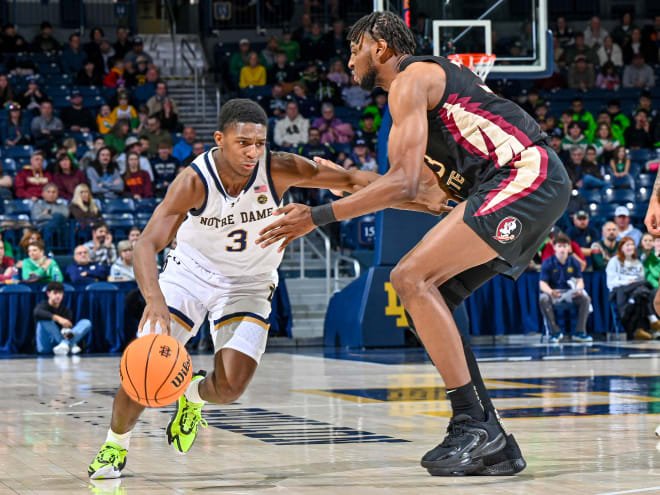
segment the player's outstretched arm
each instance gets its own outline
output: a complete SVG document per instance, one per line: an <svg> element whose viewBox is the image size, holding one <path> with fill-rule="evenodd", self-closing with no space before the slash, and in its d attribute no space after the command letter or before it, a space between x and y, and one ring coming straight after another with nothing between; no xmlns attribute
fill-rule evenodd
<svg viewBox="0 0 660 495"><path fill-rule="evenodd" d="M656 177L656 178L645 219L645 224L649 233L656 235L660 235L660 170Z"/></svg>
<svg viewBox="0 0 660 495"><path fill-rule="evenodd" d="M204 203L206 191L202 182L192 168L188 168L181 173L170 186L164 199L156 209L138 240L135 246L134 270L137 283L146 302L146 306L138 328L138 334L142 331L144 324L149 321L149 331L154 334L158 323L163 331L169 334L170 330L169 325L170 320L169 311L163 295L158 284L158 268L155 261L158 253L170 243L189 210L198 208Z"/></svg>

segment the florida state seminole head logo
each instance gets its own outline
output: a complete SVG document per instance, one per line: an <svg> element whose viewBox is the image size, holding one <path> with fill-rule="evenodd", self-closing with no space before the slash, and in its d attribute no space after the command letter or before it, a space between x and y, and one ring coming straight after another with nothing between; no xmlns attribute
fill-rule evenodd
<svg viewBox="0 0 660 495"><path fill-rule="evenodd" d="M497 227L496 232L493 238L502 243L508 243L513 241L519 236L522 229L522 224L518 218L509 216L500 221Z"/></svg>

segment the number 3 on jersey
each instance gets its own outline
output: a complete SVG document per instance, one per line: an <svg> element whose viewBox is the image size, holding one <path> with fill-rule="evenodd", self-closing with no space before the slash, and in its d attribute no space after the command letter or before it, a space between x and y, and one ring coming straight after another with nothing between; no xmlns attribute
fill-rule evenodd
<svg viewBox="0 0 660 495"><path fill-rule="evenodd" d="M226 251L231 252L240 252L246 249L247 243L247 231L240 229L232 231L227 236L232 239L234 243L233 245L226 246Z"/></svg>

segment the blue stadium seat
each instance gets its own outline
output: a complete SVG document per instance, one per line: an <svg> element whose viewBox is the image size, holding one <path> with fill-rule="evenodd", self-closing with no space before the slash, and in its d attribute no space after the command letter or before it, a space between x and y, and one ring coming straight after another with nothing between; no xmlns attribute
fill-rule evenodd
<svg viewBox="0 0 660 495"><path fill-rule="evenodd" d="M115 199L104 200L102 204L102 210L104 214L125 213L132 213L136 211L135 202L130 198L119 198Z"/></svg>
<svg viewBox="0 0 660 495"><path fill-rule="evenodd" d="M648 202L652 193L652 188L648 187L641 187L636 191L635 196L635 201L638 202Z"/></svg>
<svg viewBox="0 0 660 495"><path fill-rule="evenodd" d="M48 77L48 83L51 85L63 85L70 86L72 82L72 77L67 74L49 74Z"/></svg>
<svg viewBox="0 0 660 495"><path fill-rule="evenodd" d="M134 215L130 213L118 213L114 214L104 214L104 218L115 239L122 239L127 238L128 232L136 223Z"/></svg>
<svg viewBox="0 0 660 495"><path fill-rule="evenodd" d="M61 110L70 106L71 105L69 95L64 95L66 96L56 96L52 98L52 103L54 108L58 110Z"/></svg>
<svg viewBox="0 0 660 495"><path fill-rule="evenodd" d="M80 86L76 88L80 91L80 92L84 99L85 98L92 97L101 96L101 90L99 87L95 86Z"/></svg>
<svg viewBox="0 0 660 495"><path fill-rule="evenodd" d="M135 90L133 94L134 97L137 101L138 105L145 103L149 98L155 94L155 86L151 83L145 83L145 84L138 86Z"/></svg>
<svg viewBox="0 0 660 495"><path fill-rule="evenodd" d="M138 212L142 213L142 212L151 214L156 207L159 202L154 198L144 198L137 201L135 207Z"/></svg>
<svg viewBox="0 0 660 495"><path fill-rule="evenodd" d="M59 65L55 63L39 63L38 66L38 72L42 75L46 76L51 75L59 75L61 72Z"/></svg>
<svg viewBox="0 0 660 495"><path fill-rule="evenodd" d="M7 158L11 158L15 160L22 158L26 158L29 160L34 151L32 146L28 145L20 145L18 146L13 146L5 148L3 156Z"/></svg>
<svg viewBox="0 0 660 495"><path fill-rule="evenodd" d="M657 156L654 150L644 149L639 149L637 150L630 150L630 157L631 161L645 162L654 158Z"/></svg>
<svg viewBox="0 0 660 495"><path fill-rule="evenodd" d="M636 202L631 208L629 207L630 214L631 220L635 225L643 223L644 218L645 218L648 207L648 202Z"/></svg>
<svg viewBox="0 0 660 495"><path fill-rule="evenodd" d="M9 175L15 175L17 171L17 165L14 159L10 158L3 158L2 161L2 167L3 171Z"/></svg>
<svg viewBox="0 0 660 495"><path fill-rule="evenodd" d="M70 91L70 87L63 85L53 85L51 86L47 86L43 89L50 98L51 98L69 95Z"/></svg>
<svg viewBox="0 0 660 495"><path fill-rule="evenodd" d="M598 216L602 217L609 221L613 219L615 210L618 204L614 203L601 203L598 207Z"/></svg>
<svg viewBox="0 0 660 495"><path fill-rule="evenodd" d="M7 214L17 215L24 214L30 215L33 202L31 199L5 199L4 202L4 209Z"/></svg>
<svg viewBox="0 0 660 495"><path fill-rule="evenodd" d="M607 189L603 196L603 201L610 203L614 203L621 204L635 201L635 194L633 190L627 189Z"/></svg>
<svg viewBox="0 0 660 495"><path fill-rule="evenodd" d="M652 188L654 184L656 178L655 174L642 173L637 176L635 180L635 183L638 188L644 187L647 188Z"/></svg>
<svg viewBox="0 0 660 495"><path fill-rule="evenodd" d="M86 108L90 108L99 107L107 102L105 100L102 96L91 96L89 97L84 97L83 102L83 107Z"/></svg>
<svg viewBox="0 0 660 495"><path fill-rule="evenodd" d="M601 203L602 197L600 189L587 189L580 192L580 196L584 198L587 203Z"/></svg>
<svg viewBox="0 0 660 495"><path fill-rule="evenodd" d="M142 230L144 229L152 215L151 213L145 212L138 212L136 215L136 225Z"/></svg>

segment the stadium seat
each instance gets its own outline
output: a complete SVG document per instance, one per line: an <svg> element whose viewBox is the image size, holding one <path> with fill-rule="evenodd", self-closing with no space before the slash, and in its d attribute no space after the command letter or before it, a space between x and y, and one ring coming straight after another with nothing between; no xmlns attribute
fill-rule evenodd
<svg viewBox="0 0 660 495"><path fill-rule="evenodd" d="M638 202L648 202L652 193L652 188L648 187L641 187L636 191L635 196L635 201Z"/></svg>
<svg viewBox="0 0 660 495"><path fill-rule="evenodd" d="M48 77L48 83L51 85L63 85L70 86L72 82L72 77L67 74L50 74Z"/></svg>
<svg viewBox="0 0 660 495"><path fill-rule="evenodd" d="M69 87L65 85L54 85L50 86L46 86L44 89L47 95L52 98L56 97L65 96L69 95L70 91L71 91Z"/></svg>
<svg viewBox="0 0 660 495"><path fill-rule="evenodd" d="M3 171L9 175L15 175L17 171L17 165L14 159L10 158L3 158L2 161L2 167Z"/></svg>
<svg viewBox="0 0 660 495"><path fill-rule="evenodd" d="M138 105L145 103L149 98L155 94L155 85L151 83L146 83L139 86L135 90L133 96L137 101Z"/></svg>
<svg viewBox="0 0 660 495"><path fill-rule="evenodd" d="M135 216L131 213L119 213L115 214L104 214L104 220L105 220L115 239L120 239L127 238L129 229L135 225L136 225Z"/></svg>
<svg viewBox="0 0 660 495"><path fill-rule="evenodd" d="M580 192L580 196L584 198L587 203L600 203L602 199L601 189L587 189Z"/></svg>
<svg viewBox="0 0 660 495"><path fill-rule="evenodd" d="M80 91L80 92L84 99L85 98L92 97L101 96L101 90L99 87L95 86L80 86L76 88Z"/></svg>
<svg viewBox="0 0 660 495"><path fill-rule="evenodd" d="M3 156L7 158L11 158L15 160L22 158L30 158L34 151L32 146L28 145L21 145L17 146L6 147Z"/></svg>
<svg viewBox="0 0 660 495"><path fill-rule="evenodd" d="M132 213L136 211L135 202L130 198L118 198L116 199L104 200L102 204L102 210L104 214L123 213Z"/></svg>
<svg viewBox="0 0 660 495"><path fill-rule="evenodd" d="M144 198L137 201L135 206L135 210L141 213L143 212L151 214L156 207L159 202L154 198Z"/></svg>
<svg viewBox="0 0 660 495"><path fill-rule="evenodd" d="M51 75L59 75L61 72L59 65L55 63L43 63L38 65L38 72L42 75L46 76Z"/></svg>
<svg viewBox="0 0 660 495"><path fill-rule="evenodd" d="M138 212L136 215L136 225L142 230L144 229L152 215L151 213L145 212Z"/></svg>
<svg viewBox="0 0 660 495"><path fill-rule="evenodd" d="M613 203L622 204L635 201L635 194L633 190L627 189L607 189L603 196L603 201L609 203Z"/></svg>
<svg viewBox="0 0 660 495"><path fill-rule="evenodd" d="M56 110L61 110L70 106L71 104L69 97L70 96L56 96L52 98L52 102L53 106Z"/></svg>
<svg viewBox="0 0 660 495"><path fill-rule="evenodd" d="M86 108L92 108L99 107L107 102L105 100L102 96L91 96L89 97L84 97L83 102L83 107Z"/></svg>
<svg viewBox="0 0 660 495"><path fill-rule="evenodd" d="M654 158L657 156L654 150L644 149L638 149L636 150L630 150L630 160L637 162L645 162Z"/></svg>
<svg viewBox="0 0 660 495"><path fill-rule="evenodd" d="M6 214L16 215L25 214L29 216L31 213L31 209L33 205L33 201L30 199L5 199L4 202L4 210Z"/></svg>
<svg viewBox="0 0 660 495"><path fill-rule="evenodd" d="M656 176L653 174L642 173L637 176L635 180L635 183L638 188L644 187L647 188L652 188L654 184Z"/></svg>

